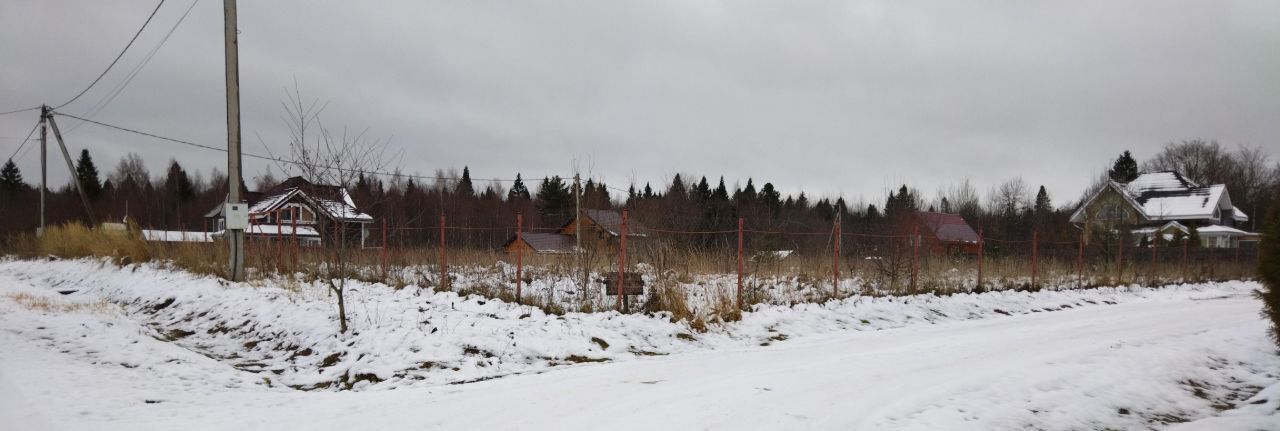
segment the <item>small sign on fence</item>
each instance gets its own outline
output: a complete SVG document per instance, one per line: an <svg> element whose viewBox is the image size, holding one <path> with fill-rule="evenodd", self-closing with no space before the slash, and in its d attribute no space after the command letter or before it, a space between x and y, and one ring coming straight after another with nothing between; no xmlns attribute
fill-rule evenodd
<svg viewBox="0 0 1280 431"><path fill-rule="evenodd" d="M642 295L644 292L644 282L640 273L636 272L625 272L624 278L623 291L623 295ZM617 274L606 274L604 279L602 280L605 286L607 295L614 296L618 295Z"/></svg>

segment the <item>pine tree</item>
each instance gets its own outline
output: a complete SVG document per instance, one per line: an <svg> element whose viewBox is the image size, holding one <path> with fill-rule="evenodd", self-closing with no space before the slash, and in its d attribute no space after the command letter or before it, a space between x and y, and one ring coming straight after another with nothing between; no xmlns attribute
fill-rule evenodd
<svg viewBox="0 0 1280 431"><path fill-rule="evenodd" d="M1041 185L1036 196L1034 206L1034 210L1037 215L1046 214L1052 211L1052 207L1050 198L1044 186Z"/></svg>
<svg viewBox="0 0 1280 431"><path fill-rule="evenodd" d="M568 187L559 176L554 176L549 178L544 178L537 194L537 208L540 214L551 218L559 222L565 220L572 213L573 203L573 198Z"/></svg>
<svg viewBox="0 0 1280 431"><path fill-rule="evenodd" d="M940 208L941 212L946 213L952 213L952 209L950 203L946 197L942 197L940 203Z"/></svg>
<svg viewBox="0 0 1280 431"><path fill-rule="evenodd" d="M651 185L648 183L646 183L644 189L643 194L643 198L646 199L650 199L654 198L654 196Z"/></svg>
<svg viewBox="0 0 1280 431"><path fill-rule="evenodd" d="M1264 288L1255 291L1255 295L1263 301L1263 315L1270 320L1272 325L1270 333L1274 342L1280 348L1280 205L1273 205L1269 210L1264 221L1263 232L1259 246L1259 259L1257 271Z"/></svg>
<svg viewBox="0 0 1280 431"><path fill-rule="evenodd" d="M1115 161L1112 168L1109 172L1109 177L1114 181L1122 183L1126 183L1130 182L1138 176L1138 164L1127 149Z"/></svg>
<svg viewBox="0 0 1280 431"><path fill-rule="evenodd" d="M168 194L179 203L186 203L195 197L195 190L193 185L189 176L176 160L172 160L167 172L165 183L165 187Z"/></svg>
<svg viewBox="0 0 1280 431"><path fill-rule="evenodd" d="M18 192L27 187L23 179L20 171L11 158L0 169L0 192L3 192L6 196L11 197L16 196Z"/></svg>
<svg viewBox="0 0 1280 431"><path fill-rule="evenodd" d="M676 174L673 179L667 193L667 197L681 199L687 197L688 188L683 181L680 174Z"/></svg>
<svg viewBox="0 0 1280 431"><path fill-rule="evenodd" d="M463 197L470 197L474 196L474 189L469 172L469 167L465 166L461 178L458 182L455 188L455 193Z"/></svg>
<svg viewBox="0 0 1280 431"><path fill-rule="evenodd" d="M776 212L781 208L780 194L771 183L766 183L762 188L759 194L759 201L765 205L768 208Z"/></svg>
<svg viewBox="0 0 1280 431"><path fill-rule="evenodd" d="M703 176L699 182L694 188L693 197L701 201L705 201L711 197L711 190L705 176Z"/></svg>
<svg viewBox="0 0 1280 431"><path fill-rule="evenodd" d="M89 199L95 200L101 195L102 189L98 171L87 149L82 149L81 154L76 166L76 175L85 192Z"/></svg>
<svg viewBox="0 0 1280 431"><path fill-rule="evenodd" d="M721 175L719 183L717 187L712 193L712 200L719 202L726 202L730 199L725 184L723 175L722 177Z"/></svg>
<svg viewBox="0 0 1280 431"><path fill-rule="evenodd" d="M526 200L530 199L530 193L522 180L521 176L518 172L511 189L508 192L507 200L510 201Z"/></svg>

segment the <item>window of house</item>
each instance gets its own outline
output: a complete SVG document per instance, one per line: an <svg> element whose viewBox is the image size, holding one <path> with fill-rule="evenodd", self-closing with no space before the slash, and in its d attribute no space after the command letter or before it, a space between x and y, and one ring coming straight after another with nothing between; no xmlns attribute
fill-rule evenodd
<svg viewBox="0 0 1280 431"><path fill-rule="evenodd" d="M1105 205L1098 211L1097 216L1099 220L1121 220L1125 218L1125 212L1120 206L1112 204Z"/></svg>

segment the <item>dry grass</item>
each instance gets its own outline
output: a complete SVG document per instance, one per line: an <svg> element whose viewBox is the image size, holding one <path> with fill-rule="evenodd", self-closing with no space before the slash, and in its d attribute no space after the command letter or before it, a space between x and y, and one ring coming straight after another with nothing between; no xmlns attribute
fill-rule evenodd
<svg viewBox="0 0 1280 431"><path fill-rule="evenodd" d="M660 280L655 284L650 286L647 300L642 308L647 312L665 312L670 313L672 322L691 321L695 317L687 302L687 295L674 280Z"/></svg>
<svg viewBox="0 0 1280 431"><path fill-rule="evenodd" d="M116 263L144 262L151 259L151 249L136 228L125 230L91 229L79 223L68 223L63 225L47 228L44 233L36 242L38 253L42 255L50 255L65 258L78 258L94 256L111 257Z"/></svg>
<svg viewBox="0 0 1280 431"><path fill-rule="evenodd" d="M44 296L38 296L25 293L13 293L5 296L26 309L47 313L95 312L101 312L106 311L109 305L106 301L102 300L91 302L80 302L64 301L59 298Z"/></svg>

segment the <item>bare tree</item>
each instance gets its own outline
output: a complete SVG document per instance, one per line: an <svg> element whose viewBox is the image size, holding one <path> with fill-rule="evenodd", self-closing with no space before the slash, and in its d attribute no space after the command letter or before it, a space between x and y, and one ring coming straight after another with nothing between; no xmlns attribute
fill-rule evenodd
<svg viewBox="0 0 1280 431"><path fill-rule="evenodd" d="M287 95L284 118L290 130L289 150L292 158L278 160L277 166L288 175L299 175L314 184L339 186L344 192L351 189L363 174L382 172L389 163L385 153L388 141L369 138L367 128L353 135L344 127L340 133L329 130L319 118L324 106L315 101L305 103L295 81L294 91ZM351 253L345 209L336 209L330 226L318 225L323 235L330 235L330 260L320 275L336 298L340 323L340 332L345 333L348 325L345 304L345 288L353 273L350 263Z"/></svg>

